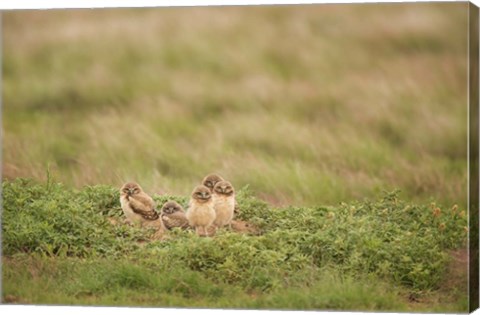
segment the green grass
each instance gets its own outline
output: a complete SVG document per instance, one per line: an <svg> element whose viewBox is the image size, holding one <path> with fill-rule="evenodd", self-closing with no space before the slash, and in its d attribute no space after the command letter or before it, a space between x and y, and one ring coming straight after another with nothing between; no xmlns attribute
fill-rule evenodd
<svg viewBox="0 0 480 315"><path fill-rule="evenodd" d="M26 179L3 182L2 248L4 257L3 280L3 298L15 296L17 302L47 304L125 305L244 308L378 310L400 310L440 308L462 310L464 306L463 296L466 277L454 286L446 289L447 269L451 262L450 250L466 247L465 212L437 205L417 205L402 201L396 192L385 194L377 200L364 200L335 206L299 207L274 207L254 197L246 186L238 192L238 203L242 213L237 217L258 227L256 234L241 234L222 229L214 238L199 238L193 231L174 230L164 240L150 241L152 231L120 224L111 224L108 218L122 219L118 190L108 186L88 186L78 191L54 182L39 183ZM413 306L407 300L413 295L425 300L431 295L444 297L442 303ZM158 207L169 198L185 204L187 196L154 195Z"/></svg>
<svg viewBox="0 0 480 315"><path fill-rule="evenodd" d="M399 300L400 290L385 292L386 287L382 282L354 279L325 272L315 276L319 279L313 286L300 288L277 290L266 293L246 292L240 288L205 278L200 273L179 267L166 269L158 266L158 262L151 261L155 268L144 262L137 262L133 259L126 259L120 262L115 260L99 259L88 262L73 258L55 259L36 258L20 256L4 262L5 293L19 298L18 302L44 304L132 306L191 307L209 307L255 309L261 308L278 309L299 309L402 310L406 310L407 304Z"/></svg>

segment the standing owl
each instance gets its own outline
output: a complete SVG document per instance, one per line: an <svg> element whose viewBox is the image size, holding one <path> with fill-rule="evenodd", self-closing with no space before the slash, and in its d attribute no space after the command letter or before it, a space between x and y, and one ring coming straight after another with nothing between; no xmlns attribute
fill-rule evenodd
<svg viewBox="0 0 480 315"><path fill-rule="evenodd" d="M210 189L211 192L213 193L214 186L219 182L224 180L222 177L216 174L209 174L203 179L202 184ZM237 202L235 200L235 206L234 211L235 215L236 215L240 214L240 208Z"/></svg>
<svg viewBox="0 0 480 315"><path fill-rule="evenodd" d="M155 209L155 205L153 199L143 191L141 187L136 183L125 183L120 190L120 201L122 209L127 219L127 221L135 224L139 224L143 227L151 227L162 230L164 229L163 223Z"/></svg>
<svg viewBox="0 0 480 315"><path fill-rule="evenodd" d="M188 221L190 226L194 227L197 234L201 236L208 236L209 232L208 228L212 225L214 221L216 216L215 211L213 205L213 201L211 193L208 187L201 185L195 188L192 193L188 209L186 213L186 217Z"/></svg>
<svg viewBox="0 0 480 315"><path fill-rule="evenodd" d="M161 216L163 223L167 229L171 229L175 227L185 228L184 229L189 227L188 221L186 217L184 209L181 205L174 201L167 201L163 206L161 210Z"/></svg>
<svg viewBox="0 0 480 315"><path fill-rule="evenodd" d="M216 217L214 223L215 227L222 227L226 225L230 225L234 215L234 211L236 203L235 200L235 191L231 183L227 181L220 181L214 186L213 193L213 198L214 208L216 213Z"/></svg>
<svg viewBox="0 0 480 315"><path fill-rule="evenodd" d="M216 174L209 174L203 179L202 184L207 187L208 187L211 192L213 192L213 189L216 183L217 183L224 180L222 177Z"/></svg>

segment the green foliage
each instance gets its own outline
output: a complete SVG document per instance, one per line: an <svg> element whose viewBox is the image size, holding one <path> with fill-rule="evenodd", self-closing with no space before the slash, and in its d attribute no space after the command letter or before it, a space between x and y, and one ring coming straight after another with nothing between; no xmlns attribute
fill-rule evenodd
<svg viewBox="0 0 480 315"><path fill-rule="evenodd" d="M140 261L125 259L121 261L108 259L80 260L76 258L26 257L23 253L4 262L4 290L24 303L50 304L101 305L153 306L243 308L295 309L392 310L406 310L406 304L398 296L404 293L396 288L387 288L386 283L370 278L342 276L335 270L318 270L315 276L318 281L312 285L284 287L266 292L245 291L231 283L224 283L207 278L201 273L179 264L171 265L166 261L159 261L158 257L144 258Z"/></svg>
<svg viewBox="0 0 480 315"><path fill-rule="evenodd" d="M86 186L81 190L80 195L81 200L88 200L92 202L96 212L99 211L102 215L107 216L120 216L122 213L121 207L119 201L120 194L118 189L109 186L103 185L98 185L94 186Z"/></svg>
<svg viewBox="0 0 480 315"><path fill-rule="evenodd" d="M240 234L221 229L214 238L198 238L193 231L174 230L162 241L150 242L140 246L140 241L148 240L151 232L122 224L118 189L107 186L88 186L78 192L50 180L44 184L25 179L3 182L4 211L3 216L3 249L6 256L24 252L60 257L125 257L131 254L151 262L153 257L162 257L152 265L161 268L173 266L190 271L214 282L231 284L246 290L267 292L284 287L315 284L315 271L330 265L342 273L352 275L371 274L416 291L436 289L443 277L448 259L447 250L464 246L466 218L457 208L442 210L434 204L425 206L407 203L398 198L398 192L387 193L377 201L358 201L333 207L322 206L307 208L294 207L274 208L253 197L247 186L239 190L237 200L241 210L239 218L254 224L260 231L254 235ZM108 276L109 285L148 287L152 285L140 270L124 265ZM154 196L158 206L170 198L186 205L187 196ZM108 217L117 219L120 224L111 224Z"/></svg>
<svg viewBox="0 0 480 315"><path fill-rule="evenodd" d="M278 233L282 235L282 240L293 244L302 254L312 258L316 265L334 264L346 272L361 273L375 273L383 277L392 278L397 282L420 290L437 286L442 277L448 258L445 250L459 247L465 244L466 236L466 217L455 210L449 209L435 217L435 206L425 206L410 204L398 199L398 192L392 192L377 201L358 201L347 204L343 203L336 207L324 207L304 208L292 207L273 209L267 215L258 219L260 226L264 226L264 235L272 236Z"/></svg>
<svg viewBox="0 0 480 315"><path fill-rule="evenodd" d="M222 231L216 235L214 239L200 238L191 233L162 244L162 255L176 262L181 261L191 270L200 272L207 278L218 281L238 285L247 290L253 290L266 291L281 287L287 283L293 283L300 284L306 271L309 267L309 258L299 252L295 247L288 244L279 238L275 242L270 235L255 237Z"/></svg>
<svg viewBox="0 0 480 315"><path fill-rule="evenodd" d="M253 192L248 185L243 187L243 188L236 192L236 199L238 203L239 211L238 218L244 220L251 222L255 224L260 228L262 228L266 225L266 221L267 221L270 214L270 209L269 205L265 202L255 197Z"/></svg>
<svg viewBox="0 0 480 315"><path fill-rule="evenodd" d="M50 256L78 256L117 255L133 251L137 246L136 242L147 238L148 233L142 230L119 225L111 225L104 214L118 213L119 206L118 195L113 189L105 186L87 187L82 191L78 192L57 183L48 182L43 185L27 179L16 179L14 182L2 182L3 206L2 228L3 232L3 253L9 255L18 252L40 252Z"/></svg>

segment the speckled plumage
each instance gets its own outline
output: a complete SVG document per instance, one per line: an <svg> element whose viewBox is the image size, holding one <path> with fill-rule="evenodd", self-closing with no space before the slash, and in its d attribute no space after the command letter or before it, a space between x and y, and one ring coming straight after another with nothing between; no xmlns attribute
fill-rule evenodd
<svg viewBox="0 0 480 315"><path fill-rule="evenodd" d="M163 223L167 229L171 229L175 227L185 228L183 229L190 227L184 210L181 205L174 201L167 201L163 206L161 212L161 216Z"/></svg>

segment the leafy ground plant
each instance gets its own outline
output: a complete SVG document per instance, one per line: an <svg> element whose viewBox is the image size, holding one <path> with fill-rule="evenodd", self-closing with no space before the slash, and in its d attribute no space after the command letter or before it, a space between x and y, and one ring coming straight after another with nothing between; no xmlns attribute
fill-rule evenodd
<svg viewBox="0 0 480 315"><path fill-rule="evenodd" d="M78 191L54 182L40 183L26 178L3 182L3 210L4 300L19 301L26 303L68 303L85 304L226 307L325 309L403 310L410 309L406 296L424 297L440 292L450 259L449 251L464 247L467 234L465 213L456 207L442 207L434 204L416 205L401 200L398 192L386 193L377 200L358 201L331 206L276 208L255 198L247 186L238 192L238 201L241 211L238 218L256 226L258 234L240 234L227 229L219 231L213 238L198 238L193 231L173 230L164 240L150 241L151 231L123 225L117 189L109 186L88 186ZM153 197L159 205L169 198L185 204L187 196L158 196ZM60 284L47 287L38 292L41 280ZM465 306L457 298L454 305L460 309ZM350 299L358 295L362 298Z"/></svg>

